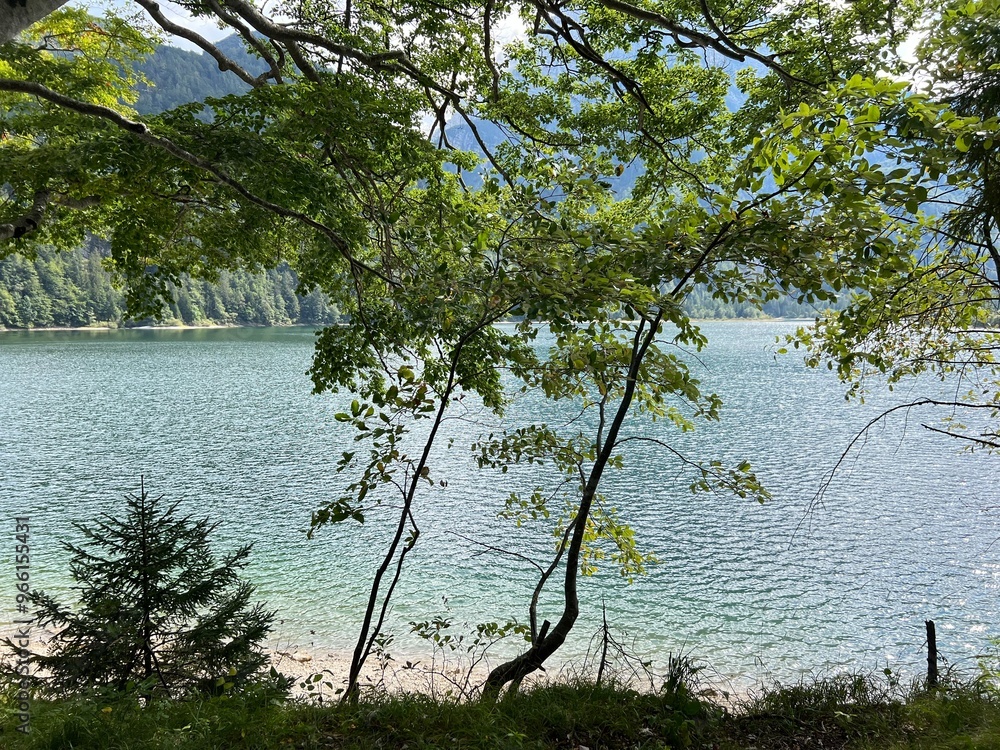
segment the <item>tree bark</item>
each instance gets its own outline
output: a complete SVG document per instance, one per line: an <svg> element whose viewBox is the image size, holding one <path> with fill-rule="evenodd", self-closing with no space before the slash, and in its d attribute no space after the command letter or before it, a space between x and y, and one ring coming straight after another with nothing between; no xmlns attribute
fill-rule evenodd
<svg viewBox="0 0 1000 750"><path fill-rule="evenodd" d="M65 4L68 0L0 0L0 44L10 41L27 28L47 15Z"/></svg>
<svg viewBox="0 0 1000 750"><path fill-rule="evenodd" d="M18 239L37 230L41 224L46 210L50 201L50 192L42 190L35 194L31 210L11 223L7 224L0 224L0 242L12 239Z"/></svg>

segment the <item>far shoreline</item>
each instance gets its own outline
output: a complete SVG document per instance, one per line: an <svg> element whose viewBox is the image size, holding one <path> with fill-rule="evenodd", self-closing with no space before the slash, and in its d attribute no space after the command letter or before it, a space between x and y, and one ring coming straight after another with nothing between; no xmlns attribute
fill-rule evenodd
<svg viewBox="0 0 1000 750"><path fill-rule="evenodd" d="M296 323L284 325L217 324L213 323L201 325L143 325L139 326L99 325L70 327L66 326L42 326L26 328L11 328L0 326L0 333L65 332L109 332L143 330L183 330L240 329L297 328L295 327L310 328L319 327L306 323Z"/></svg>
<svg viewBox="0 0 1000 750"><path fill-rule="evenodd" d="M0 334L9 333L57 332L98 332L107 333L119 331L182 330L246 329L295 328L321 328L325 326L306 323L295 323L278 325L229 324L210 323L191 325L152 325L130 326L117 325L63 326L41 326L25 328L11 328L0 326ZM691 318L692 323L775 323L779 322L792 323L813 323L815 318L790 318L780 317L738 318ZM509 321L499 321L504 324Z"/></svg>

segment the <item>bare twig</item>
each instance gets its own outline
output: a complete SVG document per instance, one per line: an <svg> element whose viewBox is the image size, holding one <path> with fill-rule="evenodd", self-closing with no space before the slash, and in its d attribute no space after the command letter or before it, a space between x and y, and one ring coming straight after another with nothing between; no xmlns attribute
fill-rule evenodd
<svg viewBox="0 0 1000 750"><path fill-rule="evenodd" d="M856 433L842 453L833 467L824 477L811 503L811 508L822 502L823 497L832 483L834 477L841 467L856 444L866 438L868 433L874 426L883 421L892 414L901 410L909 410L925 406L938 406L942 407L997 410L998 404L957 401L949 401L927 398L923 398L911 402L900 404L885 410L870 420L861 430Z"/></svg>
<svg viewBox="0 0 1000 750"><path fill-rule="evenodd" d="M448 531L446 533L483 548L484 551L489 551L516 558L533 566L541 573L543 570L541 566L529 557L518 552L483 542L454 531Z"/></svg>
<svg viewBox="0 0 1000 750"><path fill-rule="evenodd" d="M963 440L971 442L981 446L993 449L1000 449L1000 443L992 440L987 440L982 437L976 437L952 432L938 428L933 427L926 424L921 424L922 427L932 432L939 433L955 439Z"/></svg>

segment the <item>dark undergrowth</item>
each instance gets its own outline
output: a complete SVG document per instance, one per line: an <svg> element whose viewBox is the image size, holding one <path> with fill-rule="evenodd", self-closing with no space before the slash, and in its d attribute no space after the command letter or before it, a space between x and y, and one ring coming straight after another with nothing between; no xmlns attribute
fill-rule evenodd
<svg viewBox="0 0 1000 750"><path fill-rule="evenodd" d="M1000 694L977 681L948 683L931 692L917 686L904 691L893 680L871 675L855 674L788 685L777 684L754 692L702 735L704 747L728 749L793 750L812 748L856 748L860 750L1000 749Z"/></svg>
<svg viewBox="0 0 1000 750"><path fill-rule="evenodd" d="M778 750L797 748L949 748L1000 748L1000 698L974 683L949 685L933 694L918 690L904 692L884 680L868 676L840 677L760 690L735 707L723 708L683 688L652 693L583 683L537 687L496 704L438 701L422 696L367 696L356 705L319 705L280 700L265 692L180 702L163 701L143 708L133 701L111 701L97 697L32 703L30 734L17 731L19 719L9 699L4 706L0 747L7 749L81 750L342 748L346 750L376 748L495 750L530 748L697 748Z"/></svg>

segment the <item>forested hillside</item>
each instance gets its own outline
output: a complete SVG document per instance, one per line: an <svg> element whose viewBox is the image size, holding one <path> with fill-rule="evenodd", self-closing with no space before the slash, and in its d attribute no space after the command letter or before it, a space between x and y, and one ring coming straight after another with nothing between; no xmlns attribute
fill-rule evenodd
<svg viewBox="0 0 1000 750"><path fill-rule="evenodd" d="M714 298L704 286L698 286L692 290L684 302L684 311L693 318L708 319L800 318L814 318L820 311L828 309L842 309L849 301L845 298L841 298L836 305L817 303L800 303L790 296L768 302L759 307L751 303L728 302Z"/></svg>
<svg viewBox="0 0 1000 750"><path fill-rule="evenodd" d="M164 310L161 320L126 320L124 291L114 286L111 274L104 269L101 259L108 255L107 244L94 238L87 246L66 253L42 249L33 260L15 254L0 261L0 327L10 328L87 326L97 324L132 325L164 324L205 325L283 325L296 324L323 325L337 321L339 314L318 291L302 297L296 293L299 278L287 264L260 274L223 271L217 283L189 279L175 293L175 302ZM136 109L144 114L164 111L185 103L245 91L247 87L236 77L223 73L209 56L163 45L139 67L153 85L140 87ZM220 48L251 70L262 70L260 62L248 57L235 35L220 43Z"/></svg>
<svg viewBox="0 0 1000 750"><path fill-rule="evenodd" d="M135 106L138 112L145 114L162 112L183 104L247 91L249 87L234 75L220 71L215 60L207 55L166 45L162 45L138 67L152 85L140 85L138 89L139 98ZM248 55L238 37L234 35L219 42L218 48L231 59L238 61L242 66L254 75L261 73L265 67L261 61Z"/></svg>
<svg viewBox="0 0 1000 750"><path fill-rule="evenodd" d="M113 286L111 276L100 262L107 252L106 245L95 240L86 247L70 252L42 251L32 260L13 254L0 262L0 326L8 328L46 327L75 327L106 323L121 325L152 324L152 320L126 321L124 292ZM217 283L189 279L176 293L176 302L165 309L160 323L194 325L216 324L249 325L329 324L338 320L338 313L317 290L304 297L296 293L298 277L286 263L275 269L258 274L222 271Z"/></svg>
<svg viewBox="0 0 1000 750"><path fill-rule="evenodd" d="M95 240L89 246L70 252L42 251L32 260L13 254L0 262L0 327L11 328L45 327L74 327L108 323L116 325L148 325L156 322L167 325L324 325L337 321L339 313L318 290L302 297L296 293L298 276L287 264L260 274L223 271L217 283L189 279L176 293L176 302L165 309L162 320L125 320L125 293L113 285L111 276L100 262L107 253L106 245ZM698 318L812 317L818 311L815 305L801 305L789 298L766 303L762 311L750 304L731 304L714 299L702 288L692 293L686 304L689 314Z"/></svg>

